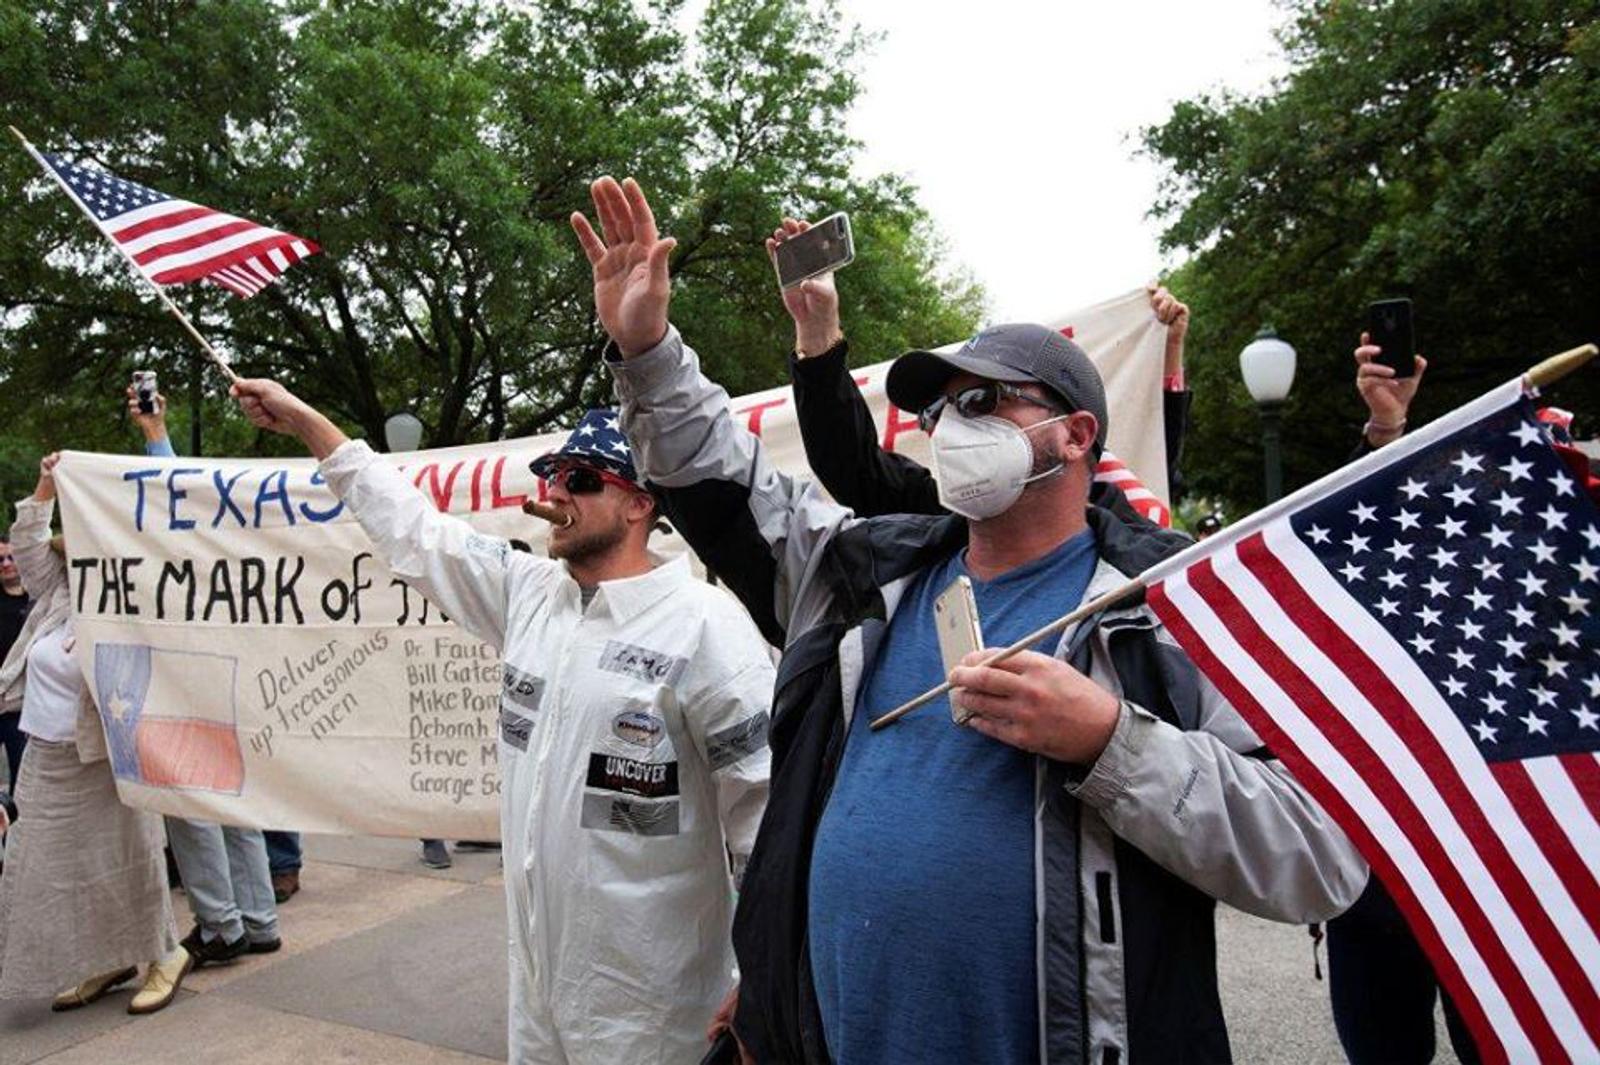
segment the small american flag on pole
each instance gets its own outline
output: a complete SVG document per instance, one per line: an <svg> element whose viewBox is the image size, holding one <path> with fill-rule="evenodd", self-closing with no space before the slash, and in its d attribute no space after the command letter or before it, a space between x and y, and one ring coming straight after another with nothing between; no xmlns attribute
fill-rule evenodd
<svg viewBox="0 0 1600 1065"><path fill-rule="evenodd" d="M1145 574L1150 604L1199 666L1362 849L1400 906L1488 1061L1600 1061L1600 512L1557 457L1518 380L1301 491Z"/></svg>
<svg viewBox="0 0 1600 1065"><path fill-rule="evenodd" d="M1106 449L1096 465L1094 475L1094 481L1112 484L1118 487L1136 512L1147 520L1164 528L1171 528L1171 511L1161 499L1153 493L1127 465Z"/></svg>
<svg viewBox="0 0 1600 1065"><path fill-rule="evenodd" d="M258 293L293 264L319 251L319 246L309 240L177 198L100 170L73 164L52 153L38 151L29 145L30 152L149 281L159 286L206 280L247 298Z"/></svg>

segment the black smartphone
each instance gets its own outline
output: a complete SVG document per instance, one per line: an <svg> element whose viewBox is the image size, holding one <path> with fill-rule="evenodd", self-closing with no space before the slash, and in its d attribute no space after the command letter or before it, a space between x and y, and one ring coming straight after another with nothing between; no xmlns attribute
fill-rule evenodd
<svg viewBox="0 0 1600 1065"><path fill-rule="evenodd" d="M1367 331L1370 343L1381 348L1381 353L1375 361L1394 369L1396 378L1410 377L1414 371L1414 356L1416 352L1412 303L1410 299L1400 298L1378 301L1370 304L1367 311Z"/></svg>
<svg viewBox="0 0 1600 1065"><path fill-rule="evenodd" d="M848 216L841 212L821 220L803 233L785 240L775 248L775 265L781 289L791 288L809 278L841 268L854 260L853 242Z"/></svg>

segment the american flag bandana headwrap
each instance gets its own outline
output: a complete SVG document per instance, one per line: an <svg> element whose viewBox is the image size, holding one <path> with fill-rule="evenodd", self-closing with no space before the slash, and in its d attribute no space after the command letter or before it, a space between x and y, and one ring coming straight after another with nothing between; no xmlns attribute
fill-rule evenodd
<svg viewBox="0 0 1600 1065"><path fill-rule="evenodd" d="M321 250L315 242L165 194L98 169L81 166L27 144L28 150L146 278L159 287L206 280L247 298L257 294L293 264Z"/></svg>

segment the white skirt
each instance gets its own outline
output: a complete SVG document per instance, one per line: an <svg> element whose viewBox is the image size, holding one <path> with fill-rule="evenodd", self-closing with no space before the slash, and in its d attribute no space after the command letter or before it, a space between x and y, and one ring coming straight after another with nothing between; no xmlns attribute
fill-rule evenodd
<svg viewBox="0 0 1600 1065"><path fill-rule="evenodd" d="M20 816L8 835L4 873L0 880L0 998L35 998L55 994L95 975L157 960L171 951L178 943L166 879L161 818L120 804L109 761L80 762L75 744L31 739L25 750L15 794Z"/></svg>

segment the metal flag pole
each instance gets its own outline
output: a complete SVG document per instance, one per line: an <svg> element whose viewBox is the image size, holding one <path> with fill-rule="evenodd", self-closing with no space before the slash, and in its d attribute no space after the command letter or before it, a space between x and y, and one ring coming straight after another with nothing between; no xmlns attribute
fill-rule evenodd
<svg viewBox="0 0 1600 1065"><path fill-rule="evenodd" d="M982 660L980 666L992 666L1094 614L1143 592L1147 585L1147 577L1141 575L1085 604ZM1578 369L1600 354L1600 349L1592 342L1543 359L1523 375L1525 388L1535 389L1547 386ZM952 690L953 685L947 680L938 686L904 703L870 722L870 728L876 732ZM1185 551L1198 551L1198 543ZM1171 567L1170 558L1163 566ZM1240 520L1248 521L1253 515Z"/></svg>
<svg viewBox="0 0 1600 1065"><path fill-rule="evenodd" d="M101 227L99 221L77 195L44 160L30 142L13 125L7 127L29 154L110 241L123 256L138 276L149 284L161 302L197 343L215 366L226 376L230 383L235 383L240 379L228 363L198 331L187 316L169 299L163 287L146 276L139 265L115 239Z"/></svg>

